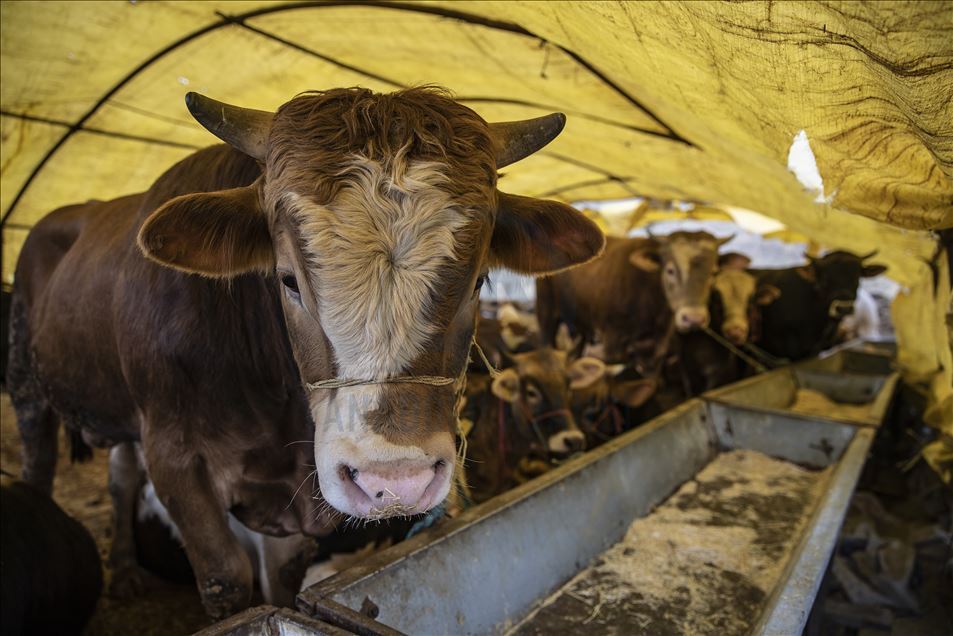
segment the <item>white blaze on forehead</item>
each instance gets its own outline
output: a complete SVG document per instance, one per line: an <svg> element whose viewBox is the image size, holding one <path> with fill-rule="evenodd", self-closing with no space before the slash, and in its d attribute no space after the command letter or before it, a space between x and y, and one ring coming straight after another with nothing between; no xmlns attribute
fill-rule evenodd
<svg viewBox="0 0 953 636"><path fill-rule="evenodd" d="M698 241L679 238L671 241L670 251L679 271L680 278L683 282L687 282L690 276L692 259L705 252L713 252L716 248L714 241Z"/></svg>
<svg viewBox="0 0 953 636"><path fill-rule="evenodd" d="M398 166L389 174L380 163L358 156L338 177L347 182L330 205L322 206L294 193L286 195L303 241L312 285L316 292L322 326L334 350L340 377L363 379L380 378L400 374L420 353L433 331L431 295L447 264L456 259L455 234L470 221L467 212L455 203L443 187L449 182L440 163L420 162Z"/></svg>

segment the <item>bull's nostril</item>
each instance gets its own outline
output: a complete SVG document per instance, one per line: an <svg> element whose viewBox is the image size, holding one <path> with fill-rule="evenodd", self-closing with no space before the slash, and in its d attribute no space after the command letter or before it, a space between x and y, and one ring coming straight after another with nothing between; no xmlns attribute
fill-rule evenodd
<svg viewBox="0 0 953 636"><path fill-rule="evenodd" d="M340 469L340 475L342 479L347 480L354 481L358 478L359 473L358 469L348 466L342 465Z"/></svg>
<svg viewBox="0 0 953 636"><path fill-rule="evenodd" d="M445 461L441 459L439 459L434 463L433 467L434 471L438 471L446 465Z"/></svg>

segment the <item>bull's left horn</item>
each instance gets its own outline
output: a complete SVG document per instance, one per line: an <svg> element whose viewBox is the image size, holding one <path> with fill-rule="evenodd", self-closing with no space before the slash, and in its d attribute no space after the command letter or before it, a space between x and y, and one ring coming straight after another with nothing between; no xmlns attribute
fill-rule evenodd
<svg viewBox="0 0 953 636"><path fill-rule="evenodd" d="M497 147L496 168L501 168L516 162L530 155L544 147L560 134L566 124L566 116L561 113L553 113L542 117L526 120L493 123L489 125Z"/></svg>
<svg viewBox="0 0 953 636"><path fill-rule="evenodd" d="M861 261L863 261L873 257L878 254L879 250L878 249L874 249L869 253L865 255L862 255L859 257Z"/></svg>
<svg viewBox="0 0 953 636"><path fill-rule="evenodd" d="M188 109L195 119L210 132L223 141L244 153L260 161L265 161L267 152L267 144L274 114L270 112L236 107L204 96L194 92L188 92L185 98Z"/></svg>

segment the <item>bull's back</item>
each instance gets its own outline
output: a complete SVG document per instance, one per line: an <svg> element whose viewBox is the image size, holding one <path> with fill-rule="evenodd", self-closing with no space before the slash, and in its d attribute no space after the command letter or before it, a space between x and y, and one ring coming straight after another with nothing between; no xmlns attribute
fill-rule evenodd
<svg viewBox="0 0 953 636"><path fill-rule="evenodd" d="M201 286L179 273L147 260L136 245L136 235L144 219L165 202L184 193L212 191L248 185L259 173L254 161L221 145L199 151L167 170L147 192L107 201L95 201L61 208L49 214L34 227L25 243L17 265L13 311L23 318L14 322L15 336L26 341L38 364L33 370L56 410L80 428L93 429L107 443L138 436L135 420L137 410L128 381L130 365L145 363L133 360L154 336L147 321L173 323L184 308L159 301L177 289L180 303L190 303L189 287Z"/></svg>
<svg viewBox="0 0 953 636"><path fill-rule="evenodd" d="M51 213L35 226L26 240L17 265L14 294L14 312L22 313L24 320L13 325L19 332L14 337L25 339L39 366L33 373L42 373L41 382L55 405L66 416L90 411L88 404L95 404L95 410L103 417L121 422L108 427L123 429L133 409L123 386L118 352L115 347L113 310L117 287L134 244L130 243L142 194L104 202L97 201L61 208Z"/></svg>
<svg viewBox="0 0 953 636"><path fill-rule="evenodd" d="M664 298L657 276L638 269L629 262L630 253L645 243L644 239L625 239L608 237L603 255L593 261L539 281L538 310L545 337L552 339L560 321L577 327L587 338L596 330L611 333L642 334L653 331L656 316L665 309Z"/></svg>

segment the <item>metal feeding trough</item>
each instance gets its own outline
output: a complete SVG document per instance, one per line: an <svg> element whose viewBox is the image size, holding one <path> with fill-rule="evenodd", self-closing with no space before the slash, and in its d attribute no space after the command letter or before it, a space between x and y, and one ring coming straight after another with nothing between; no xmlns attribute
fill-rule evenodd
<svg viewBox="0 0 953 636"><path fill-rule="evenodd" d="M195 636L296 636L300 635L339 636L348 636L354 632L331 625L292 610L263 605L239 613L198 632Z"/></svg>
<svg viewBox="0 0 953 636"><path fill-rule="evenodd" d="M803 629L877 426L884 417L896 382L887 356L843 349L827 357L773 371L695 398L638 428L538 478L420 534L300 593L297 608L312 618L358 634L539 634L586 628L593 632L648 633L799 633ZM799 390L810 389L836 401L865 402L861 419L792 412ZM761 476L751 462L778 467L784 474ZM218 631L221 635L259 632ZM302 633L301 627L278 633Z"/></svg>
<svg viewBox="0 0 953 636"><path fill-rule="evenodd" d="M758 571L762 587L738 600L741 622L709 621L714 632L741 626L750 633L799 633L804 626L877 425L885 415L896 381L887 356L843 349L830 356L770 372L697 398L529 483L470 510L454 520L367 559L364 563L304 591L297 600L300 611L363 633L464 634L553 632L570 620L591 625L612 617L613 604L625 607L627 631L705 631L690 612L704 591L670 582L672 601L649 597L637 584L628 597L615 596L602 602L579 595L596 579L581 571L595 563L595 575L607 568L612 546L623 539L634 520L651 521L669 495L682 512L699 503L698 492L713 493L714 509L748 513L759 505L766 506L764 525L782 529L770 553L777 567ZM781 487L774 502L764 492L760 504L745 493L745 481L704 480L704 469L734 451L756 452L816 471L813 487L800 489L801 521L793 520L785 527L771 511L791 505L790 493ZM818 391L834 401L866 405L863 417L851 420L834 411L828 416L790 412L799 389ZM747 589L746 582L728 577L735 588ZM727 523L716 515L709 517L714 525ZM611 587L618 593L620 581L611 579ZM717 553L710 564L717 572Z"/></svg>

